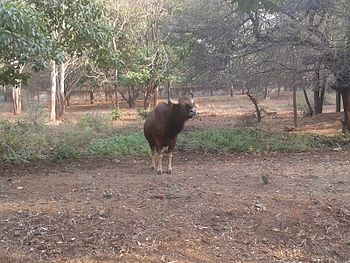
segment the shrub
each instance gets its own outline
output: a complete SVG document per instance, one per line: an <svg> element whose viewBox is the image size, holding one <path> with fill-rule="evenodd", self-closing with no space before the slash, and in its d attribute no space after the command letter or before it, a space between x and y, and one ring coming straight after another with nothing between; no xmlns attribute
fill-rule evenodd
<svg viewBox="0 0 350 263"><path fill-rule="evenodd" d="M141 107L137 109L137 114L140 119L145 120L148 114L149 114L149 110L148 109L146 110L142 107Z"/></svg>
<svg viewBox="0 0 350 263"><path fill-rule="evenodd" d="M108 124L108 120L102 116L100 115L91 114L87 114L87 115L80 118L77 123L76 126L81 129L89 130L90 132L94 131L95 132L103 132L107 130L109 130L110 126Z"/></svg>
<svg viewBox="0 0 350 263"><path fill-rule="evenodd" d="M111 137L100 139L96 139L87 147L87 151L89 155L98 156L124 156L129 155L127 156L143 155L148 153L149 149L144 137L142 133L138 132L135 132L127 134L118 134Z"/></svg>
<svg viewBox="0 0 350 263"><path fill-rule="evenodd" d="M28 121L33 125L38 125L41 123L42 123L46 116L47 115L43 109L43 106L39 103L35 101L28 105L27 116Z"/></svg>
<svg viewBox="0 0 350 263"><path fill-rule="evenodd" d="M121 118L122 117L122 113L121 113L120 109L115 108L115 109L112 110L110 114L110 119L114 121L115 120L117 120Z"/></svg>

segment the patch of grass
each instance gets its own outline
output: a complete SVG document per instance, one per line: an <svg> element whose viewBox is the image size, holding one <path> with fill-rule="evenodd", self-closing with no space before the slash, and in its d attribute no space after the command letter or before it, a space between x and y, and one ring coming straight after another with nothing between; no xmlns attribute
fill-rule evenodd
<svg viewBox="0 0 350 263"><path fill-rule="evenodd" d="M137 107L137 113L138 117L142 120L145 120L150 111L149 110L145 110L143 107L139 107L138 109Z"/></svg>
<svg viewBox="0 0 350 263"><path fill-rule="evenodd" d="M95 140L88 145L87 150L88 154L94 156L129 156L144 155L149 152L149 147L142 133L140 132L133 132L128 134L116 134L111 137L99 139Z"/></svg>
<svg viewBox="0 0 350 263"><path fill-rule="evenodd" d="M116 108L112 110L110 114L110 119L113 120L118 120L122 117L122 113L120 109Z"/></svg>
<svg viewBox="0 0 350 263"><path fill-rule="evenodd" d="M186 135L180 135L178 145L181 150L198 150L206 152L222 153L243 152L303 152L312 150L327 149L338 146L341 142L340 138L316 137L310 134L287 134L266 132L257 128L245 127L234 129L211 130L199 131L187 133Z"/></svg>
<svg viewBox="0 0 350 263"><path fill-rule="evenodd" d="M150 150L141 130L114 131L105 119L94 116L86 116L74 124L63 124L57 127L40 125L22 121L10 122L0 120L0 161L21 162L39 159L57 159L74 158L88 156L96 157L105 156L136 156L149 154ZM337 148L345 142L348 143L349 137L342 135L331 137L316 136L309 134L291 134L267 132L258 128L246 127L242 127L234 129L202 130L197 130L179 134L177 149L182 150L215 153L254 152L300 152L316 150Z"/></svg>
<svg viewBox="0 0 350 263"><path fill-rule="evenodd" d="M76 125L77 127L82 129L83 130L88 130L92 132L102 132L108 130L110 130L110 121L105 117L100 115L94 114L88 114L79 119Z"/></svg>

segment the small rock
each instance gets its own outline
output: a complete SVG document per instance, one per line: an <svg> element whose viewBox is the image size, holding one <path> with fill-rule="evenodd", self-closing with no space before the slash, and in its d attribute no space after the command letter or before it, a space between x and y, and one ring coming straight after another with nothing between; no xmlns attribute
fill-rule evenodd
<svg viewBox="0 0 350 263"><path fill-rule="evenodd" d="M25 188L21 186L20 186L16 188L18 189L16 190L21 190Z"/></svg>
<svg viewBox="0 0 350 263"><path fill-rule="evenodd" d="M99 213L100 216L105 216L106 215L106 211L104 210L100 210Z"/></svg>
<svg viewBox="0 0 350 263"><path fill-rule="evenodd" d="M19 236L21 232L17 230L17 231L14 232L14 236Z"/></svg>
<svg viewBox="0 0 350 263"><path fill-rule="evenodd" d="M105 191L104 193L103 191L103 197L108 198L112 197L113 193L112 195L112 192Z"/></svg>

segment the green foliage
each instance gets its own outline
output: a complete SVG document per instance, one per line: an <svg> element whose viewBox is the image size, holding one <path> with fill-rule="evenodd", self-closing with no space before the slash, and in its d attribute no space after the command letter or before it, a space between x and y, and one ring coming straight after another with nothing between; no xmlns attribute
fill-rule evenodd
<svg viewBox="0 0 350 263"><path fill-rule="evenodd" d="M139 107L138 109L137 107L137 113L138 117L142 120L145 120L148 114L149 114L149 110L147 109L146 111L143 107Z"/></svg>
<svg viewBox="0 0 350 263"><path fill-rule="evenodd" d="M112 110L110 115L110 119L113 120L118 120L122 117L122 113L120 109L119 109L116 108Z"/></svg>
<svg viewBox="0 0 350 263"><path fill-rule="evenodd" d="M20 68L25 64L29 63L36 64L43 64L43 60L50 54L52 46L50 37L46 27L45 26L45 17L26 1L21 1L1 0L0 5L0 81L5 84L16 84L20 80L26 80L29 75L20 73Z"/></svg>
<svg viewBox="0 0 350 263"><path fill-rule="evenodd" d="M245 127L229 130L224 129L215 131L209 130L196 132L192 132L185 135L180 135L179 140L179 148L185 150L200 150L206 152L222 153L241 152L300 152L319 149L329 149L329 148L338 146L339 141L335 141L330 138L324 137L322 141L318 140L315 140L314 136L307 134L286 134L267 132L254 128Z"/></svg>
<svg viewBox="0 0 350 263"><path fill-rule="evenodd" d="M87 151L89 155L96 156L129 156L144 155L149 152L149 147L142 133L138 132L134 132L127 134L116 134L111 137L103 139L96 139L87 147Z"/></svg>
<svg viewBox="0 0 350 263"><path fill-rule="evenodd" d="M88 114L79 119L76 125L77 127L82 129L83 130L87 130L93 132L98 132L109 131L111 127L110 126L107 118L104 117L100 115L90 114Z"/></svg>
<svg viewBox="0 0 350 263"><path fill-rule="evenodd" d="M46 115L41 104L35 101L32 101L29 105L27 111L27 118L30 124L34 125L38 125L41 123L43 123L44 117L45 119Z"/></svg>
<svg viewBox="0 0 350 263"><path fill-rule="evenodd" d="M54 158L57 159L61 160L64 159L71 159L78 158L80 155L80 151L73 146L65 143L61 145L56 145L58 146L54 148Z"/></svg>
<svg viewBox="0 0 350 263"><path fill-rule="evenodd" d="M88 156L98 157L103 156L136 156L149 154L150 148L142 132L138 130L119 131L113 131L104 118L89 115L84 117L75 124L64 124L58 127L35 125L31 122L20 121L12 122L0 120L0 161L23 162L38 159L45 159L52 158L57 159L74 158ZM243 127L235 129L204 130L181 133L178 139L177 149L181 151L192 151L210 153L222 153L245 152L255 153L262 152L300 152L338 148L349 141L349 137L342 135L331 137L323 137L306 134L285 134L269 132L253 128Z"/></svg>

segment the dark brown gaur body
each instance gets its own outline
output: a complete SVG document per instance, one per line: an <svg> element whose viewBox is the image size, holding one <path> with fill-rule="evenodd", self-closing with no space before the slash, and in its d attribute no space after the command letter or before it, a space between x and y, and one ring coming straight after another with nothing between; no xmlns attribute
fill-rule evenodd
<svg viewBox="0 0 350 263"><path fill-rule="evenodd" d="M152 168L157 169L158 174L162 174L162 156L163 158L162 148L168 146L168 162L167 173L172 173L172 154L176 144L177 136L183 129L185 121L196 115L196 110L194 106L193 95L191 94L193 98L183 97L176 101L168 98L168 103L161 103L155 107L153 111L148 114L144 126L144 134L150 146L152 153Z"/></svg>

